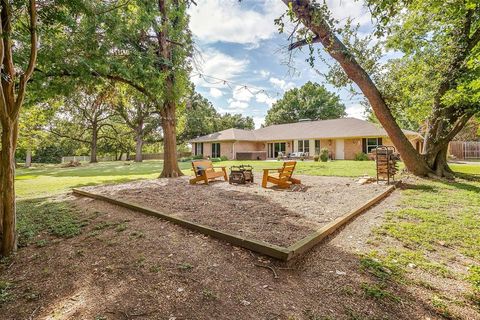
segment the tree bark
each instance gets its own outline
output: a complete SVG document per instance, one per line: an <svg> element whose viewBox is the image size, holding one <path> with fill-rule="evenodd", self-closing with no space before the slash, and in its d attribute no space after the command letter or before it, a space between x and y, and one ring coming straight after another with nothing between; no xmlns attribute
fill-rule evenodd
<svg viewBox="0 0 480 320"><path fill-rule="evenodd" d="M15 164L14 158L18 128L18 121L7 121L2 128L2 144L0 170L1 172L1 189L2 228L1 251L1 255L6 256L17 250L16 223L15 187L14 186Z"/></svg>
<svg viewBox="0 0 480 320"><path fill-rule="evenodd" d="M97 157L97 152L98 134L98 130L96 126L97 125L93 125L92 133L90 158L90 163L96 163L98 162Z"/></svg>
<svg viewBox="0 0 480 320"><path fill-rule="evenodd" d="M143 146L143 121L140 121L140 122L136 129L136 139L135 158L135 162L142 162L143 160L142 148Z"/></svg>
<svg viewBox="0 0 480 320"><path fill-rule="evenodd" d="M175 71L168 63L163 63L161 67L162 71L166 74L164 89L164 101L163 106L160 111L162 118L162 125L164 140L164 163L160 178L178 177L183 175L178 165L177 158L176 133L176 112L175 89ZM165 61L172 61L172 49L171 44L167 40L167 33L170 28L168 21L168 12L165 0L158 0L158 5L161 16L161 30L157 33L160 55ZM179 4L175 1L177 5Z"/></svg>
<svg viewBox="0 0 480 320"><path fill-rule="evenodd" d="M25 96L27 84L33 72L36 63L38 48L38 41L36 27L37 23L36 0L30 0L28 8L30 40L30 51L28 65L16 82L16 77L19 72L14 65L12 33L12 10L10 1L2 0L0 4L0 33L2 37L0 41L0 61L2 65L2 76L0 80L0 120L2 128L1 138L0 165L0 225L1 229L0 240L0 255L9 256L17 249L16 224L16 212L14 179L15 171L15 153L18 135L18 118Z"/></svg>
<svg viewBox="0 0 480 320"><path fill-rule="evenodd" d="M162 125L164 140L163 138L164 146L164 158L163 169L161 173L160 178L167 178L183 176L183 174L178 165L177 157L176 128L175 104L169 104L164 106L162 112Z"/></svg>
<svg viewBox="0 0 480 320"><path fill-rule="evenodd" d="M32 151L29 147L26 152L26 154L25 167L27 168L31 167L32 153Z"/></svg>

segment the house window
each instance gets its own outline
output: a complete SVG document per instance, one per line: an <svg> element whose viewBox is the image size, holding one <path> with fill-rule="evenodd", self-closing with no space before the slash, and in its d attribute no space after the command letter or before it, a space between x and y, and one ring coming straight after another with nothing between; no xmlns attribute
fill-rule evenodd
<svg viewBox="0 0 480 320"><path fill-rule="evenodd" d="M309 140L298 140L298 152L310 153L309 152Z"/></svg>
<svg viewBox="0 0 480 320"><path fill-rule="evenodd" d="M197 155L202 155L203 157L203 143L195 143L194 148L194 155L199 156Z"/></svg>
<svg viewBox="0 0 480 320"><path fill-rule="evenodd" d="M318 155L320 154L320 148L321 150L320 144L320 140L315 140L315 154Z"/></svg>
<svg viewBox="0 0 480 320"><path fill-rule="evenodd" d="M362 151L365 153L371 153L373 149L375 149L382 145L382 138L365 138L363 139L362 140Z"/></svg>
<svg viewBox="0 0 480 320"><path fill-rule="evenodd" d="M220 151L220 143L212 143L212 158L219 158L221 156Z"/></svg>

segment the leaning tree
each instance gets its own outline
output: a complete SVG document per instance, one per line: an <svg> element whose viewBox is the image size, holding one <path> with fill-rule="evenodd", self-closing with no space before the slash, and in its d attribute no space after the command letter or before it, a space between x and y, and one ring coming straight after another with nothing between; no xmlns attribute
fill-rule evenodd
<svg viewBox="0 0 480 320"><path fill-rule="evenodd" d="M35 0L23 1L17 1L13 4L7 0L1 0L0 5L0 33L2 37L0 41L1 80L0 85L0 120L2 132L1 139L0 166L0 231L1 255L8 256L16 249L16 216L14 180L15 168L15 152L17 144L19 116L25 96L28 82L32 75L35 67L38 47L37 28L37 10ZM20 49L20 52L14 50L14 36L25 37L25 25L29 26L27 30L29 47ZM25 65L13 63L17 54L28 58L18 60L27 61Z"/></svg>
<svg viewBox="0 0 480 320"><path fill-rule="evenodd" d="M389 42L395 50L400 51L408 58L417 61L427 55L434 55L433 63L427 63L428 69L422 76L430 79L429 90L430 97L425 102L429 109L427 122L428 128L425 138L425 146L423 155L416 151L402 131L395 118L392 105L386 94L372 76L365 62L364 51L357 46L362 41L350 41L352 34L350 27L338 27L338 21L333 19L327 5L313 0L282 0L288 7L288 13L276 21L282 29L285 16L295 23L293 41L288 48L291 50L307 45L310 50L310 62L315 51L315 44L320 43L328 55L332 57L347 78L356 84L368 101L376 117L385 129L400 153L405 164L409 171L418 176L441 176L452 177L452 173L447 164L447 156L448 144L465 125L472 116L480 111L480 85L478 81L480 74L480 5L474 0L456 0L447 2L436 0L411 0L407 1L371 0L366 1L373 17L377 20L375 33L393 40ZM411 86L411 94L425 89Z"/></svg>

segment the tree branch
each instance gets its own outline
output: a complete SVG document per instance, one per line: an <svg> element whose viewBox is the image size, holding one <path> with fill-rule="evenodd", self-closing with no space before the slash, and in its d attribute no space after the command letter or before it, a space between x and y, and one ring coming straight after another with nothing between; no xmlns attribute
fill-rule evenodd
<svg viewBox="0 0 480 320"><path fill-rule="evenodd" d="M90 142L90 141L79 138L74 137L69 135L63 134L59 132L55 131L51 129L50 129L47 131L59 137L63 138L72 139L72 140L80 142L89 144Z"/></svg>
<svg viewBox="0 0 480 320"><path fill-rule="evenodd" d="M469 38L468 43L468 47L469 51L473 49L480 41L480 26Z"/></svg>
<svg viewBox="0 0 480 320"><path fill-rule="evenodd" d="M302 46L321 42L321 40L319 36L315 36L317 37L312 38L310 42L308 39L303 39L296 42L291 43L288 47L289 52L290 51Z"/></svg>
<svg viewBox="0 0 480 320"><path fill-rule="evenodd" d="M19 88L16 101L14 110L12 112L11 116L14 120L17 118L25 97L26 87L28 81L32 75L34 70L37 58L38 48L37 21L36 0L29 0L29 6L30 24L29 28L30 34L30 53L29 60L27 68L20 78Z"/></svg>

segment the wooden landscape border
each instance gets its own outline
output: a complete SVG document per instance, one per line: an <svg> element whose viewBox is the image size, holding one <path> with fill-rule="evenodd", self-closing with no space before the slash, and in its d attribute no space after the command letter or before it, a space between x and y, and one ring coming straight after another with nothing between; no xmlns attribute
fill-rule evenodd
<svg viewBox="0 0 480 320"><path fill-rule="evenodd" d="M128 202L118 200L102 195L78 189L72 189L73 194L103 201L152 216L166 220L178 225L227 242L231 244L251 250L280 260L287 261L304 253L310 249L361 213L378 203L390 194L396 187L396 185L391 185L381 193L371 199L361 206L338 218L290 246L286 248L261 241L244 238L240 236L214 229L210 227L179 218L148 208Z"/></svg>

